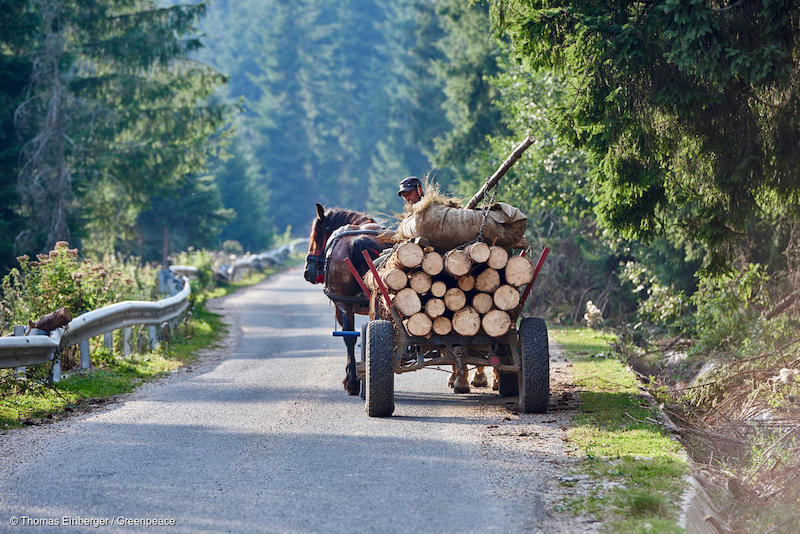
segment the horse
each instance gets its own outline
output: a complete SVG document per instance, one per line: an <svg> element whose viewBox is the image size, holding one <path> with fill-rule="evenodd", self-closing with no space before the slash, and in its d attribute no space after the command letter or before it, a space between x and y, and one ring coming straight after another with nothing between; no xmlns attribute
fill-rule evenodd
<svg viewBox="0 0 800 534"><path fill-rule="evenodd" d="M324 283L324 292L335 305L337 321L345 331L354 331L354 314L369 315L369 300L364 296L358 283L344 260L349 258L359 275L363 276L369 268L361 252L366 250L372 259L379 256L385 245L378 239L381 234L391 235L371 217L364 213L336 208L326 209L318 202L315 207L317 215L312 224L309 246L304 268L304 279L313 284ZM355 349L356 337L343 337L347 350L346 374L343 383L344 389L351 395L359 395L360 385L356 372Z"/></svg>

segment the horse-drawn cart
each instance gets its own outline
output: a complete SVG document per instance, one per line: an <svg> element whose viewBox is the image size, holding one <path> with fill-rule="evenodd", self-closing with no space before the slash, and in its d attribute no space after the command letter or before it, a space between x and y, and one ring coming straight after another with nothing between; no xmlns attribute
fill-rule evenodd
<svg viewBox="0 0 800 534"><path fill-rule="evenodd" d="M547 329L543 318L527 318L517 320L548 251L545 247L536 267L534 276L523 292L520 302L515 309L510 311L511 327L505 334L495 337L484 334L469 336L457 334L418 336L409 334L401 316L393 305L377 271L368 256L365 257L382 294L375 297L384 297L388 314L388 318L372 320L363 326L361 332L361 364L357 366L357 373L362 382L362 395L365 399L367 415L374 417L390 416L394 409L394 375L430 367L450 366L464 376L469 366L493 367L497 373L499 395L506 397L519 396L520 411L524 412L545 413L549 402L549 354Z"/></svg>

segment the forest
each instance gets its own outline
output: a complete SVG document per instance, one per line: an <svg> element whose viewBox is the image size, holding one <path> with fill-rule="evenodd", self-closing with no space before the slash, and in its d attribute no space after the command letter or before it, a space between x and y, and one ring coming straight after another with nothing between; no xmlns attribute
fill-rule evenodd
<svg viewBox="0 0 800 534"><path fill-rule="evenodd" d="M792 1L659 0L655 2L471 0L247 0L180 3L149 0L0 0L0 273L14 268L19 255L46 252L66 240L88 258L114 253L159 261L164 250L219 248L223 241L237 240L245 250L259 251L282 235L305 236L314 215L314 203L367 211L392 224L403 206L396 185L406 175L427 176L451 195L468 199L521 139L531 134L536 142L501 182L494 196L528 213L527 241L536 252L546 245L552 250L538 283L530 312L559 324L617 327L619 353L635 363L639 372L666 386L694 382L713 386L674 393L669 401L708 415L733 395L737 406L785 406L800 393L797 379L766 390L757 382L798 367L798 298L800 294L800 83L800 9ZM716 432L740 432L748 416L716 412ZM796 505L800 481L789 476L782 495ZM705 442L697 446L698 461L718 452ZM778 449L795 450L796 433L783 438ZM667 364L667 351L682 353L680 365ZM768 491L752 481L755 493Z"/></svg>

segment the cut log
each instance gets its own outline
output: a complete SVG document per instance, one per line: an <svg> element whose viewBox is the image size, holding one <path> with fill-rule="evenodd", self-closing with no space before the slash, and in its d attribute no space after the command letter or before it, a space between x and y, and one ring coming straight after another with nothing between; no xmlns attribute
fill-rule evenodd
<svg viewBox="0 0 800 534"><path fill-rule="evenodd" d="M441 299L436 298L432 298L428 300L425 306L425 311L428 316L433 319L443 315L446 309L445 302Z"/></svg>
<svg viewBox="0 0 800 534"><path fill-rule="evenodd" d="M499 310L491 310L483 316L482 321L483 330L491 337L498 337L504 335L509 331L511 324L511 320L509 315L507 312Z"/></svg>
<svg viewBox="0 0 800 534"><path fill-rule="evenodd" d="M466 297L464 293L461 289L457 288L451 288L447 290L444 296L444 301L447 308L452 311L456 311L462 309L466 304Z"/></svg>
<svg viewBox="0 0 800 534"><path fill-rule="evenodd" d="M509 257L505 270L505 275L506 283L513 286L518 287L528 283L532 280L534 269L532 264L526 257L520 256L515 256L510 258Z"/></svg>
<svg viewBox="0 0 800 534"><path fill-rule="evenodd" d="M490 249L490 254L487 263L492 269L499 270L505 268L508 260L508 254L507 250L501 247L497 246L492 246Z"/></svg>
<svg viewBox="0 0 800 534"><path fill-rule="evenodd" d="M422 295L428 292L431 287L432 283L430 275L423 271L416 271L409 276L409 284L411 288L415 290L418 294Z"/></svg>
<svg viewBox="0 0 800 534"><path fill-rule="evenodd" d="M439 298L432 298L428 300L425 306L425 312L430 318L434 319L444 314L446 308L445 304L443 300Z"/></svg>
<svg viewBox="0 0 800 534"><path fill-rule="evenodd" d="M399 264L408 269L416 268L421 265L424 255L422 247L419 244L409 241L399 245L394 253Z"/></svg>
<svg viewBox="0 0 800 534"><path fill-rule="evenodd" d="M472 305L479 313L484 314L490 311L494 305L493 300L493 295L486 293L477 293L473 298Z"/></svg>
<svg viewBox="0 0 800 534"><path fill-rule="evenodd" d="M439 335L445 335L449 334L452 330L452 323L447 317L441 316L434 319L433 322L432 328L435 333Z"/></svg>
<svg viewBox="0 0 800 534"><path fill-rule="evenodd" d="M395 292L405 288L408 284L408 276L402 269L390 269L388 270L382 271L381 276L388 289Z"/></svg>
<svg viewBox="0 0 800 534"><path fill-rule="evenodd" d="M406 329L411 336L426 336L431 333L432 325L432 321L425 313L416 313L404 321Z"/></svg>
<svg viewBox="0 0 800 534"><path fill-rule="evenodd" d="M458 286L461 290L466 292L472 290L475 286L475 277L469 274L465 274L458 279Z"/></svg>
<svg viewBox="0 0 800 534"><path fill-rule="evenodd" d="M447 285L442 280L433 282L430 290L432 295L435 297L440 298L444 296L447 290Z"/></svg>
<svg viewBox="0 0 800 534"><path fill-rule="evenodd" d="M432 251L424 254L424 256L421 265L422 270L431 276L435 276L442 272L444 268L444 264L442 256L436 252Z"/></svg>
<svg viewBox="0 0 800 534"><path fill-rule="evenodd" d="M393 300L395 307L402 316L409 317L420 311L422 307L419 295L412 288L406 288L399 291L395 296Z"/></svg>
<svg viewBox="0 0 800 534"><path fill-rule="evenodd" d="M500 285L500 277L498 271L492 268L488 268L479 274L476 280L476 290L480 292L493 293Z"/></svg>
<svg viewBox="0 0 800 534"><path fill-rule="evenodd" d="M468 273L471 266L471 261L468 255L462 250L455 249L446 253L444 260L444 268L446 272L456 279Z"/></svg>
<svg viewBox="0 0 800 534"><path fill-rule="evenodd" d="M493 300L496 307L501 310L511 310L517 307L520 301L520 294L517 289L510 285L507 284L499 287L493 294Z"/></svg>
<svg viewBox="0 0 800 534"><path fill-rule="evenodd" d="M472 244L465 247L465 251L474 263L485 263L489 259L490 253L490 246L483 242L477 242Z"/></svg>
<svg viewBox="0 0 800 534"><path fill-rule="evenodd" d="M480 315L473 307L464 307L454 313L452 321L453 328L458 334L466 336L474 336L479 332L481 325L481 320Z"/></svg>

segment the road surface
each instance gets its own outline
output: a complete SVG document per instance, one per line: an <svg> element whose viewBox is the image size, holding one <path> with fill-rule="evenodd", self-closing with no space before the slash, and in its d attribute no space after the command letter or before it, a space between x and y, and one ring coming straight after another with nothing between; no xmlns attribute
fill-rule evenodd
<svg viewBox="0 0 800 534"><path fill-rule="evenodd" d="M396 377L396 408L393 418L368 419L361 398L347 395L340 384L345 372L345 347L340 338L332 338L333 310L319 287L305 283L299 270L290 270L228 297L216 305L231 326L227 341L191 367L142 388L101 409L57 423L11 431L0 436L0 532L168 532L172 533L361 532L582 532L595 526L556 511L566 487L559 479L571 466L566 439L569 411L557 411L544 415L515 415L512 406L485 387L459 396L447 387L447 374L428 369ZM554 408L560 379L568 364L553 360ZM146 520L167 523L148 526Z"/></svg>

